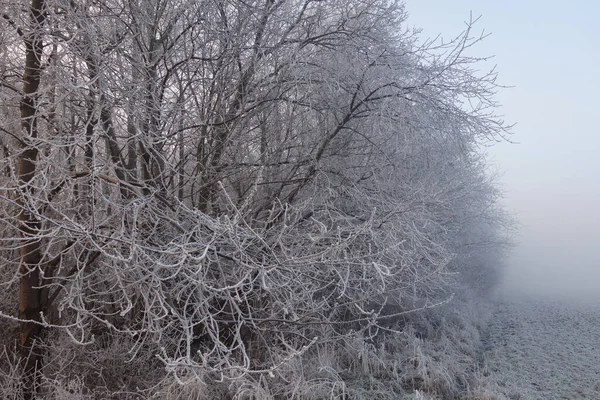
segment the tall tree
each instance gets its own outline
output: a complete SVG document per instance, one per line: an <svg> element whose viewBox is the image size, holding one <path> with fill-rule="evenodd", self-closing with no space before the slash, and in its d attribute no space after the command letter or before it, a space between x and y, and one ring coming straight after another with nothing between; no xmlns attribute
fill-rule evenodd
<svg viewBox="0 0 600 400"><path fill-rule="evenodd" d="M40 339L42 314L45 310L45 301L42 297L42 282L43 274L41 242L38 236L42 227L40 218L37 214L35 186L32 181L36 176L37 171L36 166L39 151L38 144L39 135L38 126L38 107L40 100L39 90L44 52L44 40L46 5L44 0L32 0L29 9L29 24L23 35L25 50L22 97L20 104L21 123L20 152L17 163L17 176L19 188L18 200L20 229L23 240L20 246L20 291L19 300L20 338L21 354L25 361L26 387L26 398L34 398L37 372L41 362L41 355L35 345Z"/></svg>

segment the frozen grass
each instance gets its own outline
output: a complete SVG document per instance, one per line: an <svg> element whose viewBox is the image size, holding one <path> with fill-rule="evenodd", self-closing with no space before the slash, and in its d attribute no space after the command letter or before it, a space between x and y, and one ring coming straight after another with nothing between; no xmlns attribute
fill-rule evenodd
<svg viewBox="0 0 600 400"><path fill-rule="evenodd" d="M496 391L504 396L499 398L530 400L579 399L600 399L600 345L598 333L600 318L600 309L599 305L568 303L563 303L555 301L518 298L502 301L497 305L495 315L489 327L489 336L486 341L486 367L481 382L495 387Z"/></svg>
<svg viewBox="0 0 600 400"><path fill-rule="evenodd" d="M474 388L478 386L479 366L482 353L482 345L479 330L488 314L484 309L473 304L462 302L416 315L396 327L400 331L382 333L369 342L359 337L347 342L342 352L333 348L321 348L317 351L305 355L301 365L295 365L303 371L304 380L295 386L304 388L281 398L312 398L385 399L466 399L467 394L473 400L478 397L493 399L485 394L481 388L477 393ZM322 390L313 391L318 380Z"/></svg>
<svg viewBox="0 0 600 400"><path fill-rule="evenodd" d="M145 349L133 360L129 360L128 353L134 343L124 337L113 340L100 336L94 344L83 347L72 344L68 338L59 335L51 338L54 345L47 350L47 359L52 360L45 369L44 399L87 399L98 398L130 399L203 400L216 399L249 400L291 399L304 400L320 399L393 400L399 399L420 400L497 400L516 399L506 395L506 387L488 377L490 368L483 357L482 332L489 314L483 306L464 300L411 315L388 326L396 332L380 330L376 336L368 337L362 332L350 337L343 343L327 342L316 345L300 356L289 360L271 373L244 376L234 381L219 381L216 377L200 373L180 376L179 382L167 374L154 356L158 349ZM0 383L2 398L18 400L18 369L6 367L16 364L9 359L11 352L5 351Z"/></svg>

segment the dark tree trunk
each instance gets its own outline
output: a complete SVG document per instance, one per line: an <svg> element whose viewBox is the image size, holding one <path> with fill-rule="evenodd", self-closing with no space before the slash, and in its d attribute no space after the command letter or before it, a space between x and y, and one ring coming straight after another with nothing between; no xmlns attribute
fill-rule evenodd
<svg viewBox="0 0 600 400"><path fill-rule="evenodd" d="M20 229L23 240L20 249L20 283L19 304L20 332L20 351L24 361L24 376L23 380L25 399L35 399L38 372L42 362L40 349L36 348L42 332L41 318L40 314L44 308L40 286L40 272L42 256L40 241L36 239L41 223L28 200L34 193L31 182L36 173L36 163L39 151L36 142L38 136L37 111L38 90L41 76L43 45L42 40L43 32L42 27L45 21L45 0L32 0L30 7L30 31L24 36L25 52L25 66L23 76L23 96L20 105L22 140L21 152L18 158L17 173L20 188L19 199L20 211L18 216L20 223Z"/></svg>

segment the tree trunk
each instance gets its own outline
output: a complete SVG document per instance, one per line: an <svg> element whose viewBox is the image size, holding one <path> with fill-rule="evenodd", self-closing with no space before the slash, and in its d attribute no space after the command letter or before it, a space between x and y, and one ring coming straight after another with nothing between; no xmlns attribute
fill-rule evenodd
<svg viewBox="0 0 600 400"><path fill-rule="evenodd" d="M20 189L19 198L20 212L18 216L20 223L20 229L23 240L20 249L20 283L19 304L20 332L20 349L24 362L24 377L23 382L25 399L35 399L38 373L42 359L40 351L36 346L42 333L41 316L44 307L40 285L40 273L42 254L39 241L36 237L41 226L41 222L37 217L29 200L34 191L31 182L36 173L36 162L39 155L36 140L38 136L37 111L38 90L40 81L43 47L42 39L43 33L42 26L45 21L45 0L32 0L30 8L30 32L24 37L25 51L25 66L23 76L23 96L20 105L22 140L20 157L18 157L17 174Z"/></svg>

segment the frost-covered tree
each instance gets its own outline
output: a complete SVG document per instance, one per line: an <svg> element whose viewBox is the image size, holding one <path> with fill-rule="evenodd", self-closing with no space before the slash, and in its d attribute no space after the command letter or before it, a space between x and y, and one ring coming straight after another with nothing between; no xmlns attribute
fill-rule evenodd
<svg viewBox="0 0 600 400"><path fill-rule="evenodd" d="M154 373L135 381L101 385L89 376L82 378L90 389L153 391L162 379L234 382L243 393L244 384L273 376L287 383L297 380L285 365L322 346L375 335L385 319L445 300L451 278L472 249L473 237L496 226L495 194L477 150L478 143L503 137L507 127L494 112L495 73L479 75L468 49L482 38L471 34L471 26L452 42L419 44L415 33L403 28L406 15L400 2L377 0L352 1L278 0L241 1L127 0L36 0L2 3L0 122L2 153L2 278L11 291L18 282L18 316L9 305L2 310L6 319L19 322L24 397L49 388L62 369L44 364L44 357L61 366L67 354L48 349L47 343L76 344L107 353L118 340L132 344L124 360L155 360Z"/></svg>

